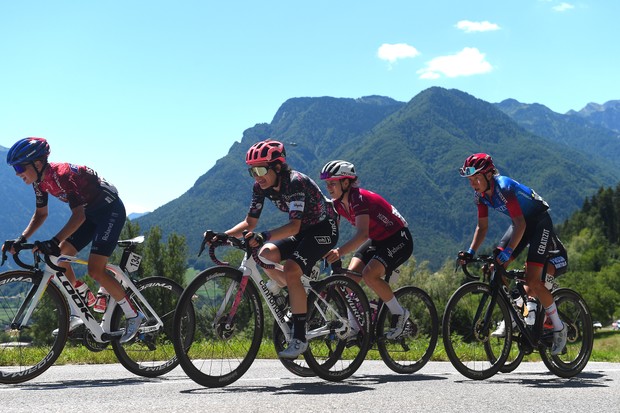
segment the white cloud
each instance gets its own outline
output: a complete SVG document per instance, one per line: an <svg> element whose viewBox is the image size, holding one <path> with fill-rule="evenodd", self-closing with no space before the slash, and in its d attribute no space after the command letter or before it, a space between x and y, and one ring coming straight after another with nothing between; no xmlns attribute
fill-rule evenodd
<svg viewBox="0 0 620 413"><path fill-rule="evenodd" d="M559 12L563 12L574 8L574 6L568 3L565 3L565 2L551 8L554 9L552 10Z"/></svg>
<svg viewBox="0 0 620 413"><path fill-rule="evenodd" d="M389 61L390 63L394 63L396 60L406 58L412 58L417 56L421 53L414 47L404 43L393 44L389 44L383 43L379 48L377 54L380 59Z"/></svg>
<svg viewBox="0 0 620 413"><path fill-rule="evenodd" d="M441 77L442 75L450 78L487 73L493 70L492 65L485 59L485 54L480 52L477 48L471 48L467 47L455 55L442 56L435 58L428 62L426 67L417 71L421 79L436 79Z"/></svg>
<svg viewBox="0 0 620 413"><path fill-rule="evenodd" d="M466 20L461 20L456 25L457 28L466 32L466 33L475 32L482 32L499 30L500 28L498 24L492 23L488 22L490 21L474 22Z"/></svg>

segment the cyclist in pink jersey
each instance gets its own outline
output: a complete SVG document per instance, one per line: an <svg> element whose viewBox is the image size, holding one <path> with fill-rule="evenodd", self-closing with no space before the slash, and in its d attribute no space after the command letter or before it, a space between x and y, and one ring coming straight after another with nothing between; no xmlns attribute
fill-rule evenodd
<svg viewBox="0 0 620 413"><path fill-rule="evenodd" d="M106 273L106 264L115 247L126 218L125 208L114 186L108 183L90 168L67 163L48 162L50 147L47 141L42 138L29 137L20 140L11 147L7 154L7 163L13 167L17 176L34 189L36 201L36 208L30 223L18 238L3 244L14 254L14 244L24 243L39 229L48 216L48 194L68 204L71 209L71 215L67 223L49 240L35 243L38 250L50 256L70 255L74 256L82 249L92 242L88 263L88 274L109 292L124 311L127 321L127 326L120 342L127 342L133 338L145 317L142 313L135 310L127 299L123 288L113 275ZM82 281L77 281L70 264L65 262L58 264L66 268L66 276L81 296L85 304L94 305L94 298L88 289L81 289ZM76 328L84 322L73 314L70 321L70 331Z"/></svg>
<svg viewBox="0 0 620 413"><path fill-rule="evenodd" d="M360 273L366 283L386 304L392 314L392 327L385 336L389 339L394 339L400 335L409 316L409 311L401 306L388 283L382 278L387 272L391 272L403 263L411 256L413 249L413 241L406 221L392 205L381 196L373 192L359 187L354 165L344 160L335 160L327 163L322 169L320 178L326 181L327 189L334 202L337 212L348 220L356 229L355 235L341 246L330 251L325 258L331 264L348 253L355 252L349 264L348 270Z"/></svg>

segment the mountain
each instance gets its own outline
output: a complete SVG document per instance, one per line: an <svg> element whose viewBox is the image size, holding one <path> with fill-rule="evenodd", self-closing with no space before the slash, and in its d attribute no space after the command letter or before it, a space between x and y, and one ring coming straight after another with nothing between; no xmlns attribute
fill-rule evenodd
<svg viewBox="0 0 620 413"><path fill-rule="evenodd" d="M151 212L143 212L141 213L129 213L127 217L129 220L133 220L143 216Z"/></svg>
<svg viewBox="0 0 620 413"><path fill-rule="evenodd" d="M492 154L501 173L511 176L532 187L550 203L555 222L559 223L580 207L585 197L594 194L598 188L620 181L620 172L612 160L602 157L594 159L573 146L574 142L561 143L552 137L532 133L492 104L460 91L434 87L421 92L406 104L378 96L355 99L341 99L329 97L288 99L279 109L270 124L258 124L244 132L241 141L232 145L228 154L202 176L185 194L136 221L145 230L157 224L165 235L173 232L186 236L190 250L198 248L204 229L225 230L245 217L249 203L253 181L247 174L244 159L246 150L255 142L269 137L281 140L287 145L288 161L291 166L317 180L321 166L330 159L347 159L356 164L362 186L378 192L395 205L410 224L415 243L414 256L421 261L428 260L431 267L437 267L459 250L468 246L475 227L476 212L470 187L457 173L468 154L484 151ZM266 209L259 225L259 230L282 225L287 217L272 206ZM492 229L485 246L492 247L507 225L507 220L496 214L490 217ZM343 239L352 233L350 226L342 221ZM618 150L613 141L609 150Z"/></svg>
<svg viewBox="0 0 620 413"><path fill-rule="evenodd" d="M620 100L611 100L602 105L595 103L590 103L578 112L570 111L566 114L574 115L585 119L589 121L614 131L620 133Z"/></svg>
<svg viewBox="0 0 620 413"><path fill-rule="evenodd" d="M584 110L577 112L571 111L564 115L552 111L544 105L536 104L525 104L512 99L508 99L494 105L508 115L521 126L534 134L548 138L555 142L581 151L596 159L604 158L611 162L616 167L620 167L620 105L617 105L617 129L613 130L607 127L607 123L597 120L595 116L588 115L588 113L597 114L606 113L611 120L615 106L609 102L605 105L597 107L609 109L596 112ZM595 106L593 104L589 104L586 108Z"/></svg>

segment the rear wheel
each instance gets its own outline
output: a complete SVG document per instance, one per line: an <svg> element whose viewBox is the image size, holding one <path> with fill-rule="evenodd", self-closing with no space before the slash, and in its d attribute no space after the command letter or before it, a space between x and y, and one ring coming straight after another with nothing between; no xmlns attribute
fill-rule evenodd
<svg viewBox="0 0 620 413"><path fill-rule="evenodd" d="M67 303L55 284L49 284L30 316L27 324L17 328L13 324L18 313L24 303L29 301L37 286L36 282L40 282L41 276L29 271L17 270L0 274L0 383L13 384L28 381L38 376L48 369L57 360L65 345L68 333L68 308Z"/></svg>
<svg viewBox="0 0 620 413"><path fill-rule="evenodd" d="M491 290L489 285L481 282L471 282L460 287L452 296L447 303L443 317L443 340L446 353L454 367L462 374L470 379L481 380L486 379L497 373L504 364L509 354L512 341L512 324L507 321L505 337L491 337L491 332L502 320L510 320L510 313L502 300L498 299L493 303ZM488 357L489 347L496 356L494 360ZM490 312L489 320L485 323L485 315Z"/></svg>
<svg viewBox="0 0 620 413"><path fill-rule="evenodd" d="M242 376L252 364L258 352L261 342L264 320L262 306L254 284L247 278L244 292L235 309L233 305L240 287L242 273L237 269L223 266L210 268L198 274L183 292L175 313L174 324L174 347L181 366L187 375L198 384L209 387L221 387L231 384ZM193 314L193 318L188 318L186 314Z"/></svg>
<svg viewBox="0 0 620 413"><path fill-rule="evenodd" d="M560 288L552 292L560 318L568 330L566 348L558 355L554 356L550 354L552 336L550 332L546 345L542 345L539 349L543 362L551 372L560 377L567 378L575 376L584 369L590 358L593 345L593 328L591 316L588 306L580 295L574 291L566 288Z"/></svg>
<svg viewBox="0 0 620 413"><path fill-rule="evenodd" d="M177 304L183 290L179 284L165 277L150 277L137 281L135 285L164 324L156 331L148 331L149 326L157 325L156 319L133 293L129 297L134 307L146 315L146 319L135 338L122 344L117 340L112 342L113 349L120 363L128 370L135 374L146 377L157 377L170 371L178 365L178 360L175 353L172 337L172 325ZM117 331L125 326L126 320L122 310L118 305L113 314L112 323L112 331Z"/></svg>
<svg viewBox="0 0 620 413"><path fill-rule="evenodd" d="M376 329L377 344L381 357L389 368L400 374L411 374L422 368L430 359L437 344L439 329L439 324L437 312L431 297L424 291L416 287L409 286L401 288L394 293L400 304L410 312L410 316L406 323L402 335L393 340L388 340L384 335L391 327L391 314L384 304L378 316Z"/></svg>

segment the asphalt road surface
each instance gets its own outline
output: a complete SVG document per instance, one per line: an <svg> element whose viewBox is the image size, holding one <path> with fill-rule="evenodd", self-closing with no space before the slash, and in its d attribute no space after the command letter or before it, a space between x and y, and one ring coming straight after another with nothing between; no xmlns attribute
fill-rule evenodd
<svg viewBox="0 0 620 413"><path fill-rule="evenodd" d="M277 360L257 360L241 379L224 388L206 388L198 385L186 376L180 367L159 378L152 379L135 376L127 371L119 364L54 366L34 380L17 385L0 385L0 412L81 412L98 413L121 412L262 412L321 412L332 411L389 413L394 412L545 412L568 412L607 413L620 412L620 363L589 363L580 375L571 379L561 379L548 372L543 363L524 363L513 373L497 375L485 381L472 381L462 376L447 362L431 362L414 375L398 375L390 370L380 361L365 361L356 374L343 382L332 383L316 378L302 378L292 375Z"/></svg>

